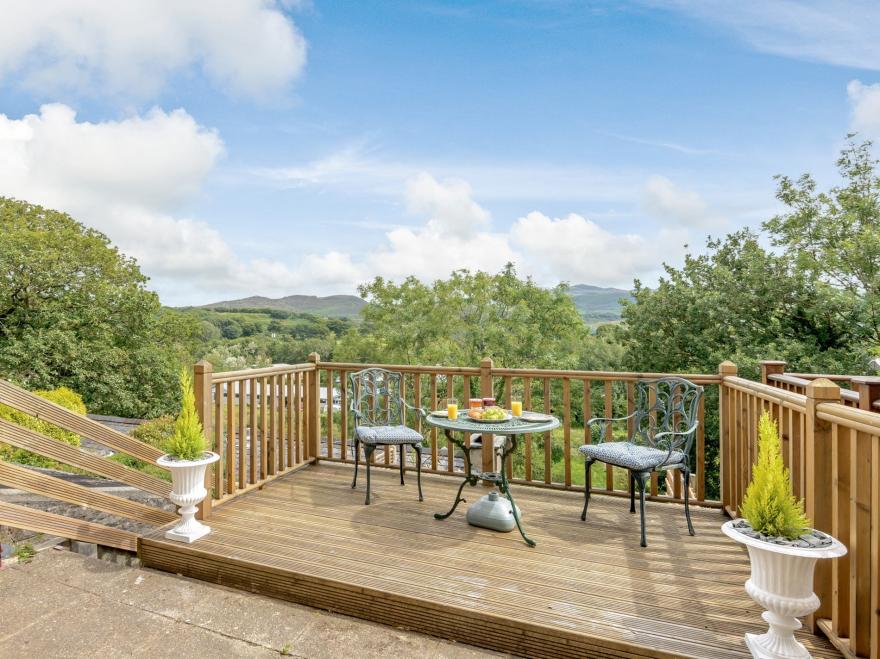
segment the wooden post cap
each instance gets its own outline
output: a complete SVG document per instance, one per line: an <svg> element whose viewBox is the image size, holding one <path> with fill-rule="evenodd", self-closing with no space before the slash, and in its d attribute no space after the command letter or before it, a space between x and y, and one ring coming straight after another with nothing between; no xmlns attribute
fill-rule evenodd
<svg viewBox="0 0 880 659"><path fill-rule="evenodd" d="M736 375L738 372L738 368L736 364L731 361L727 360L720 363L718 370L719 374L724 375Z"/></svg>
<svg viewBox="0 0 880 659"><path fill-rule="evenodd" d="M200 359L194 366L194 370L197 372L213 372L213 367L212 363L204 359Z"/></svg>
<svg viewBox="0 0 880 659"><path fill-rule="evenodd" d="M837 384L826 378L817 378L809 383L806 388L806 396L811 399L840 401L840 388Z"/></svg>
<svg viewBox="0 0 880 659"><path fill-rule="evenodd" d="M483 368L492 368L493 366L493 362L492 358L488 357L486 357L481 359L480 363L480 367Z"/></svg>
<svg viewBox="0 0 880 659"><path fill-rule="evenodd" d="M311 352L308 357L309 361L314 362L312 363L317 363L320 361L320 357L319 353L315 352Z"/></svg>

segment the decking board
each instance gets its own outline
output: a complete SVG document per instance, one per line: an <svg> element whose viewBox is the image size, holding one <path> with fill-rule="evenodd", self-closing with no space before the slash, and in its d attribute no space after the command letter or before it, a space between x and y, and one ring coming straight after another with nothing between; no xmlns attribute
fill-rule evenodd
<svg viewBox="0 0 880 659"><path fill-rule="evenodd" d="M397 474L375 469L373 505L363 506L363 487L349 488L351 467L322 463L278 480L216 508L210 521L214 533L190 546L166 540L161 529L142 537L138 548L145 565L356 616L521 655L565 657L749 657L741 640L745 632L765 629L759 610L742 589L749 572L747 554L720 534L721 513L707 509L692 509L697 536L688 537L681 506L655 503L648 504L648 548L638 547L638 518L628 513L628 501L613 497L594 496L586 524L579 519L582 498L577 494L516 486L514 493L523 512L526 529L539 545L529 549L517 533L500 534L467 525L464 503L449 520L434 520L431 513L448 509L459 481L441 476L424 476L425 502L417 502L414 483L401 488ZM800 638L817 658L840 656L826 640L804 632ZM473 500L488 491L477 487L468 493Z"/></svg>

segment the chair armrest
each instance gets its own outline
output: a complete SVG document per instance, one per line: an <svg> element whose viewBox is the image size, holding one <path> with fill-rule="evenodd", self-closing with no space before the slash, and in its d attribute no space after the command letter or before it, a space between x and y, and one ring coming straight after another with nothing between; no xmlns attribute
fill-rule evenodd
<svg viewBox="0 0 880 659"><path fill-rule="evenodd" d="M623 417L594 417L588 420L586 424L587 428L592 428L593 425L599 425L599 431L600 431L598 443L604 443L606 430L609 423L624 421L632 418L638 413L633 411L633 413ZM592 432L591 434L591 444L592 442Z"/></svg>
<svg viewBox="0 0 880 659"><path fill-rule="evenodd" d="M427 416L427 412L424 408L407 403L402 397L401 402L405 408L411 410L419 412L419 413L423 419Z"/></svg>
<svg viewBox="0 0 880 659"><path fill-rule="evenodd" d="M686 437L693 434L700 423L697 420L688 430L682 431L667 431L658 433L652 437L652 441L655 448L668 451L670 457L673 451L684 448L676 444L675 437Z"/></svg>

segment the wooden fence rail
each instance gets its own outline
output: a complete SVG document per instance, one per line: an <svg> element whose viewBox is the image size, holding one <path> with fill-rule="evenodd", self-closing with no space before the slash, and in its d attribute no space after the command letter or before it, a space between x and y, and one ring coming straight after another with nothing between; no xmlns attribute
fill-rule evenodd
<svg viewBox="0 0 880 659"><path fill-rule="evenodd" d="M348 409L351 395L348 375L371 365L402 373L401 394L410 405L432 409L445 407L445 398L456 398L463 409L470 397L494 396L500 405L509 407L512 399L520 398L525 408L554 413L563 423L556 432L523 436L517 452L508 465L508 476L514 483L562 489L580 489L584 482L583 462L576 449L590 440L585 421L593 417L623 417L633 412L635 381L669 375L653 373L496 368L490 359L483 359L478 367L419 366L323 362L315 361L317 386L325 394L320 403L320 459L352 463L351 444L354 422ZM460 473L463 469L463 456L457 455L452 444L435 429L425 428L416 414L407 421L425 435L430 448L425 454L423 470L443 474ZM700 421L693 453L693 477L691 495L696 504L711 506L721 505L708 492L706 485L707 453L704 398L699 409ZM606 465L595 465L593 474L594 492L628 497L629 481L624 471ZM660 500L683 501L681 474L674 472L665 481L653 476L650 486L650 496ZM390 447L373 455L374 464L398 468L403 458L405 469L413 469L415 456ZM708 387L717 386L721 380L719 375L685 374L686 378ZM483 451L483 470L493 471L491 451ZM623 439L630 427L615 427L615 439Z"/></svg>
<svg viewBox="0 0 880 659"><path fill-rule="evenodd" d="M848 556L834 561L820 561L816 569L814 589L822 601L821 608L807 621L814 631L820 628L846 656L880 659L880 483L880 417L873 403L880 397L880 381L876 378L851 378L858 388L860 409L841 396L840 386L824 377L808 380L801 393L771 372L764 375L762 384L737 377L735 365L726 363L722 364L721 425L722 502L726 511L735 517L749 481L756 451L758 417L766 410L777 421L785 463L791 472L794 493L804 500L806 511L815 528L831 534L848 546Z"/></svg>
<svg viewBox="0 0 880 659"><path fill-rule="evenodd" d="M206 488L211 495L200 505L200 517L209 518L212 506L259 487L314 460L316 452L313 444L308 441L315 418L308 411L317 404L314 383L316 370L314 362L231 372L214 373L210 363L202 361L194 366L194 385L197 408L209 447L220 455L220 459L206 474Z"/></svg>
<svg viewBox="0 0 880 659"><path fill-rule="evenodd" d="M160 526L174 520L177 516L159 508L89 488L21 466L0 461L0 484L68 503L87 507L150 526ZM169 482L85 451L43 434L0 419L0 443L28 451L83 471L116 481L166 499L171 490ZM69 432L84 435L107 447L152 464L162 453L158 449L37 396L8 382L0 380L0 403ZM0 502L0 524L131 551L137 548L137 533L42 511L31 507Z"/></svg>

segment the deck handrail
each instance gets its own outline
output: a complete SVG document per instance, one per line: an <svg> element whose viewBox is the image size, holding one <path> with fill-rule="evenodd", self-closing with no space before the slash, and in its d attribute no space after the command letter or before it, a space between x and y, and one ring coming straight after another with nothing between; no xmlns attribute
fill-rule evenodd
<svg viewBox="0 0 880 659"><path fill-rule="evenodd" d="M513 482L557 489L582 489L582 470L576 449L583 443L591 441L582 425L573 423L576 417L581 421L592 416L611 416L612 411L631 413L634 402L634 385L638 380L666 377L667 373L597 371L497 367L491 359L481 359L479 366L387 364L321 361L317 359L314 377L318 380L313 386L338 399L323 405L315 428L320 428L320 438L311 440L318 450L317 459L352 463L347 449L353 426L348 414L348 374L368 367L379 367L403 373L403 393L407 401L422 407L435 407L452 392L464 407L469 396L495 395L501 404L508 405L515 391L527 409L535 403L547 412L554 411L562 420L562 426L552 438L545 434L524 437L518 457L510 467L508 475ZM422 470L445 474L455 473L463 468L462 461L454 459L456 449L433 429L423 428L421 419L411 417L411 424L426 435L431 450L425 452L427 464ZM706 452L705 403L701 403L699 414L701 421L696 438L691 496L697 504L718 507L721 503L706 494ZM653 499L683 502L681 474L675 471L669 473L666 482L658 481L657 474L651 479L650 494ZM603 478L594 478L594 492L628 497L628 481L623 473L603 466ZM399 454L393 447L377 453L375 461L378 466L399 467ZM722 380L718 374L676 374L706 386L718 386ZM485 472L495 469L491 452L483 454Z"/></svg>
<svg viewBox="0 0 880 659"><path fill-rule="evenodd" d="M880 481L880 417L874 404L880 397L880 378L849 378L859 390L850 392L827 378L808 379L772 371L785 366L779 362L762 363L762 384L738 377L734 364L722 364L723 384L721 388L721 429L722 499L725 511L735 517L749 482L757 448L757 416L768 411L777 423L781 439L783 458L790 472L795 495L804 500L806 512L814 527L836 537L849 547L847 557L817 563L813 587L821 601L821 606L806 622L814 632L822 631L847 657L880 657ZM857 395L855 404L844 392Z"/></svg>

